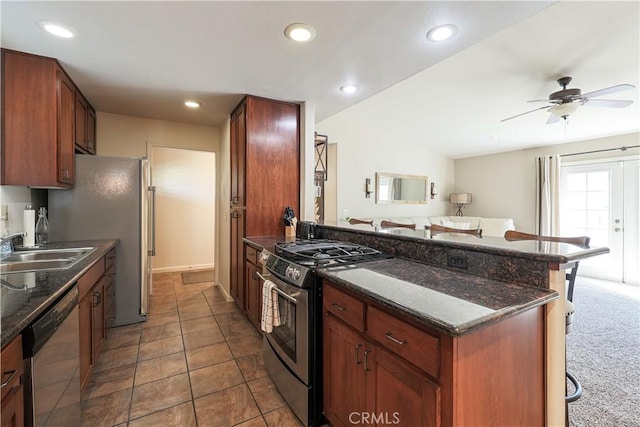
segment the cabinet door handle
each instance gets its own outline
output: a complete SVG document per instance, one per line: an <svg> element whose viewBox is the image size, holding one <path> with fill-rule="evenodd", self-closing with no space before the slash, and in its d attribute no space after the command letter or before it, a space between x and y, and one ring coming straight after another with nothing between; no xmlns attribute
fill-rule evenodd
<svg viewBox="0 0 640 427"><path fill-rule="evenodd" d="M258 278L257 274L258 272L254 270L252 273L252 279L257 280Z"/></svg>
<svg viewBox="0 0 640 427"><path fill-rule="evenodd" d="M233 211L231 217L234 218L239 218L241 216L240 212L236 211Z"/></svg>
<svg viewBox="0 0 640 427"><path fill-rule="evenodd" d="M239 197L235 196L237 197L233 197L232 199L232 203L234 204L238 204L239 202Z"/></svg>
<svg viewBox="0 0 640 427"><path fill-rule="evenodd" d="M340 311L346 311L346 308L336 303L332 303L332 306Z"/></svg>
<svg viewBox="0 0 640 427"><path fill-rule="evenodd" d="M93 307L97 307L101 302L102 298L101 294L99 292L95 292L92 294L94 298L94 302Z"/></svg>
<svg viewBox="0 0 640 427"><path fill-rule="evenodd" d="M15 376L17 374L17 370L13 369L12 370L3 372L3 375L9 375L9 377L6 381L2 382L1 387L2 388L6 387L12 380Z"/></svg>
<svg viewBox="0 0 640 427"><path fill-rule="evenodd" d="M359 360L359 348L363 346L359 344L355 346L355 362L356 364L360 364L363 362Z"/></svg>
<svg viewBox="0 0 640 427"><path fill-rule="evenodd" d="M364 371L366 372L370 370L368 366L368 355L371 351L370 350L366 350L364 353Z"/></svg>
<svg viewBox="0 0 640 427"><path fill-rule="evenodd" d="M407 340L399 340L393 336L391 332L387 332L386 335L387 338L393 342L400 345L403 345L407 343Z"/></svg>

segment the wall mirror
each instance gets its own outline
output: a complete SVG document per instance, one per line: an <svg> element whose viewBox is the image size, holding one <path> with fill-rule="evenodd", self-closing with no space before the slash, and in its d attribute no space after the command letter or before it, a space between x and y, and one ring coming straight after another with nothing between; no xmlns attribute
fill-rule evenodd
<svg viewBox="0 0 640 427"><path fill-rule="evenodd" d="M428 196L428 177L424 176L408 175L385 173L378 172L376 175L376 203L382 204L391 203L414 204L426 204Z"/></svg>

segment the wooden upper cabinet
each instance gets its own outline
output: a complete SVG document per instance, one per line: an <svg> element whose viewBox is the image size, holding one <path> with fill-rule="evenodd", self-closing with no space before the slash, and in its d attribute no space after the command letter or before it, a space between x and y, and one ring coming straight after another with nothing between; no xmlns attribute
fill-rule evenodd
<svg viewBox="0 0 640 427"><path fill-rule="evenodd" d="M86 100L80 91L76 89L75 96L75 128L76 132L75 137L75 147L77 152L85 154L96 154L96 113Z"/></svg>
<svg viewBox="0 0 640 427"><path fill-rule="evenodd" d="M57 71L58 103L58 181L65 184L73 185L75 181L74 141L75 119L75 89L73 83L60 68Z"/></svg>
<svg viewBox="0 0 640 427"><path fill-rule="evenodd" d="M74 183L74 157L76 138L76 86L55 59L10 50L2 49L2 124L1 167L0 184L52 188L71 188ZM91 131L91 124L85 119L83 130ZM95 135L95 122L92 130ZM91 107L86 104L87 110Z"/></svg>
<svg viewBox="0 0 640 427"><path fill-rule="evenodd" d="M96 126L97 122L96 113L94 109L89 105L88 105L86 125L87 143L86 147L89 153L95 155L97 151L97 141Z"/></svg>
<svg viewBox="0 0 640 427"><path fill-rule="evenodd" d="M246 138L245 103L243 103L232 113L231 126L231 196L230 203L232 207L240 207L245 205L245 158Z"/></svg>
<svg viewBox="0 0 640 427"><path fill-rule="evenodd" d="M245 174L246 236L284 235L283 215L284 209L287 205L294 209L296 216L300 217L299 206L300 188L299 161L299 134L300 106L296 104L249 96L246 99L245 122L246 132Z"/></svg>
<svg viewBox="0 0 640 427"><path fill-rule="evenodd" d="M76 129L75 140L75 144L83 149L86 148L87 134L87 111L88 109L86 101L80 92L76 91L75 100L75 125Z"/></svg>

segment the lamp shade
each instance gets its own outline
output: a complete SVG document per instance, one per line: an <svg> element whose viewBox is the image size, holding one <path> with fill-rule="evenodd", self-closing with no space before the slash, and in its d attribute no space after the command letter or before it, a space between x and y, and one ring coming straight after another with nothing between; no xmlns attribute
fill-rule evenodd
<svg viewBox="0 0 640 427"><path fill-rule="evenodd" d="M453 204L470 204L472 200L472 194L470 193L450 193L450 203Z"/></svg>

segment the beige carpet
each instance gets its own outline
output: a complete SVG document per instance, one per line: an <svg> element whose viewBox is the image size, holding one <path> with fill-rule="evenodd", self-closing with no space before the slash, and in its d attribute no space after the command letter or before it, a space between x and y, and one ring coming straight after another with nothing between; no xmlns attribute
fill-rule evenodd
<svg viewBox="0 0 640 427"><path fill-rule="evenodd" d="M208 269L207 270L203 270L191 272L182 273L182 280L183 284L191 284L205 282L214 282L214 269Z"/></svg>

